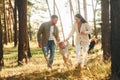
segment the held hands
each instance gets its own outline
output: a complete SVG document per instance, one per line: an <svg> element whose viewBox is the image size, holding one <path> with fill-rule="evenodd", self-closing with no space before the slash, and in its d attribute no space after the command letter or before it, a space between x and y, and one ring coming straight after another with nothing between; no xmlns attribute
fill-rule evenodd
<svg viewBox="0 0 120 80"><path fill-rule="evenodd" d="M80 34L84 35L86 33L84 32L80 32Z"/></svg>
<svg viewBox="0 0 120 80"><path fill-rule="evenodd" d="M60 38L59 39L58 37L57 42L60 42Z"/></svg>

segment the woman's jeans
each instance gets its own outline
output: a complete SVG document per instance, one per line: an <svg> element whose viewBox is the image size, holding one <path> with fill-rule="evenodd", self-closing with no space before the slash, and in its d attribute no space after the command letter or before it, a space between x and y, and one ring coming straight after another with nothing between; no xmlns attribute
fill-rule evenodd
<svg viewBox="0 0 120 80"><path fill-rule="evenodd" d="M48 64L48 65L52 65L53 63L54 56L55 52L55 45L54 40L49 40L47 45L42 47L44 48L42 49L44 54L44 56Z"/></svg>
<svg viewBox="0 0 120 80"><path fill-rule="evenodd" d="M88 51L88 47L89 46L85 45L76 44L76 52L77 60L78 62L83 64L84 65L88 64L87 63L87 59Z"/></svg>

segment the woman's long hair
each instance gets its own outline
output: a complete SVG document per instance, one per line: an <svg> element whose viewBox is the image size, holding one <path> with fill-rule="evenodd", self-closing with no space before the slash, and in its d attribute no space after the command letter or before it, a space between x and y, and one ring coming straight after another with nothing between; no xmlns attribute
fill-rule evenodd
<svg viewBox="0 0 120 80"><path fill-rule="evenodd" d="M87 21L79 14L77 14L74 16L80 19L82 23L87 23Z"/></svg>

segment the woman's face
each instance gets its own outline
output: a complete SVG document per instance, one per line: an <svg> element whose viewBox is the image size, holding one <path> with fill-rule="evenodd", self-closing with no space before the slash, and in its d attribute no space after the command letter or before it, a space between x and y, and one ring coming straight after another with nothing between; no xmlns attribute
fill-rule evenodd
<svg viewBox="0 0 120 80"><path fill-rule="evenodd" d="M80 23L81 21L79 18L75 17L75 21L76 23Z"/></svg>

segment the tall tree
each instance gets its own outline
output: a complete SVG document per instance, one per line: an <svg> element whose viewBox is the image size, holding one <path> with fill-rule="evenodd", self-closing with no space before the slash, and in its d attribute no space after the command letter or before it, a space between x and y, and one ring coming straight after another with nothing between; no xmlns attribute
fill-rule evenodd
<svg viewBox="0 0 120 80"><path fill-rule="evenodd" d="M103 0L101 1L102 9L102 29L101 27L102 35L102 42L103 56L105 61L108 60L109 56L110 58L110 30L109 17L109 0Z"/></svg>
<svg viewBox="0 0 120 80"><path fill-rule="evenodd" d="M1 20L3 19L2 15L3 17L3 7L2 3L3 5L3 0L1 0L0 3L0 71L2 68L2 66L4 66L3 53L3 29Z"/></svg>
<svg viewBox="0 0 120 80"><path fill-rule="evenodd" d="M63 25L61 17L60 12L56 3L55 1L55 7L58 13L61 26L62 30L63 38L64 41L65 39L64 30L63 29Z"/></svg>
<svg viewBox="0 0 120 80"><path fill-rule="evenodd" d="M46 1L48 8L50 16L51 18L51 13L49 5L48 0L46 0Z"/></svg>
<svg viewBox="0 0 120 80"><path fill-rule="evenodd" d="M25 58L25 59L27 63L27 56L28 44L28 40L27 27L27 0L17 0L18 13L19 17L19 39L18 52L18 65L21 65L22 62L24 58Z"/></svg>
<svg viewBox="0 0 120 80"><path fill-rule="evenodd" d="M5 3L6 5L6 0L3 0L3 6L4 18L4 29L5 27L4 34L4 41L7 46L8 40L8 30L6 24L6 8Z"/></svg>
<svg viewBox="0 0 120 80"><path fill-rule="evenodd" d="M30 59L32 56L30 48L30 44L29 39L28 37L28 44L27 51L27 55L26 56Z"/></svg>
<svg viewBox="0 0 120 80"><path fill-rule="evenodd" d="M78 6L78 13L80 13L80 2L81 1L77 0Z"/></svg>
<svg viewBox="0 0 120 80"><path fill-rule="evenodd" d="M87 4L86 0L83 0L83 6L85 19L87 20Z"/></svg>
<svg viewBox="0 0 120 80"><path fill-rule="evenodd" d="M73 18L74 12L72 4L72 2L73 1L69 0L70 10L71 22L72 26L73 24ZM72 37L72 46L74 46L74 34Z"/></svg>
<svg viewBox="0 0 120 80"><path fill-rule="evenodd" d="M34 40L32 38L32 27L30 23L30 14L28 14L28 31L30 39L30 40Z"/></svg>
<svg viewBox="0 0 120 80"><path fill-rule="evenodd" d="M1 10L0 13L0 69L3 65L4 67L3 55L3 37L2 34L3 36L2 32L3 34L2 30L1 17ZM1 9L1 8L0 7L0 9Z"/></svg>
<svg viewBox="0 0 120 80"><path fill-rule="evenodd" d="M12 26L13 28L13 24L12 21L13 23L12 19L13 21L12 17L13 19L12 15L13 13L11 12L13 12L11 7L9 4L8 13L9 15L7 17L7 21L8 33L8 41L11 42L13 41L13 31ZM10 2L8 3L10 4Z"/></svg>
<svg viewBox="0 0 120 80"><path fill-rule="evenodd" d="M97 38L97 34L96 21L96 14L98 2L100 0L93 1L95 0L92 0L92 4L93 14L93 18L94 28L94 32L95 38Z"/></svg>
<svg viewBox="0 0 120 80"><path fill-rule="evenodd" d="M110 0L111 8L111 43L110 41L111 44L110 45L111 49L110 47L111 51L111 57L112 63L111 67L112 75L110 80L120 80L120 0Z"/></svg>
<svg viewBox="0 0 120 80"><path fill-rule="evenodd" d="M57 14L55 12L55 0L53 0L53 14Z"/></svg>
<svg viewBox="0 0 120 80"><path fill-rule="evenodd" d="M17 0L14 0L14 12L13 10L14 14L14 28L13 26L14 32L14 47L18 46L17 45L18 36L17 29Z"/></svg>
<svg viewBox="0 0 120 80"><path fill-rule="evenodd" d="M30 21L31 14L31 10L33 6L33 5L29 0L28 2L27 6L28 4L27 9L27 16L28 28L28 33L30 38L28 39L33 40L32 37L32 27Z"/></svg>

